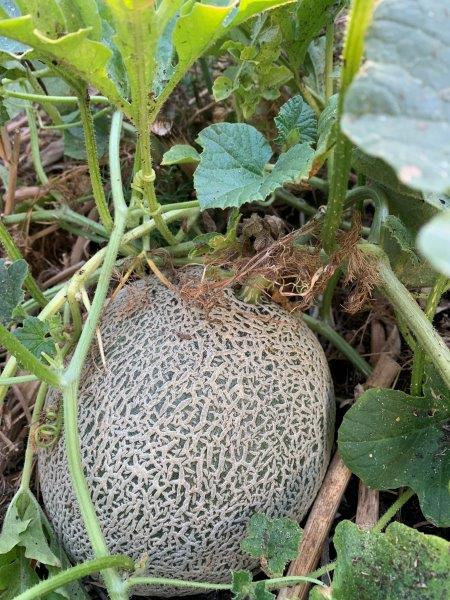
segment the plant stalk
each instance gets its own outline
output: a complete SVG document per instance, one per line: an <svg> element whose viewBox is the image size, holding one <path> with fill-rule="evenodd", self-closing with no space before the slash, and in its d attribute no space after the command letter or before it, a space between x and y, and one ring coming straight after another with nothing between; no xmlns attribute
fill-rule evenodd
<svg viewBox="0 0 450 600"><path fill-rule="evenodd" d="M343 53L343 65L341 73L341 84L338 101L337 116L338 127L336 144L334 154L330 189L322 233L322 245L325 251L329 254L333 251L336 245L336 234L341 222L351 163L352 144L344 135L339 126L343 112L345 95L349 86L360 66L363 54L364 36L371 19L374 6L374 0L353 0Z"/></svg>
<svg viewBox="0 0 450 600"><path fill-rule="evenodd" d="M419 396L422 394L422 385L425 361L425 354L423 348L420 346L416 345L413 362L412 370L410 391L412 395ZM428 296L425 309L425 315L431 323L442 295L446 290L449 284L449 280L447 276L439 274Z"/></svg>
<svg viewBox="0 0 450 600"><path fill-rule="evenodd" d="M333 77L334 55L334 24L332 20L331 22L327 24L326 30L325 47L324 83L325 101L327 101L333 94Z"/></svg>
<svg viewBox="0 0 450 600"><path fill-rule="evenodd" d="M110 171L115 217L110 239L105 251L103 264L91 308L79 340L68 367L61 377L64 408L64 424L65 440L69 469L83 521L96 558L108 557L109 551L98 520L83 470L77 420L77 394L83 366L98 324L108 291L111 275L126 223L127 207L124 200L121 176L119 151L122 117L117 111L112 120L110 140ZM102 572L111 600L126 600L127 596L124 590L122 579L115 569L109 568Z"/></svg>
<svg viewBox="0 0 450 600"><path fill-rule="evenodd" d="M33 435L35 425L39 422L39 418L44 404L48 388L47 383L41 383L35 402L32 415L27 443L22 471L20 487L19 488L19 493L23 491L29 490L30 483L33 465L34 448Z"/></svg>
<svg viewBox="0 0 450 600"><path fill-rule="evenodd" d="M135 566L133 562L130 558L123 556L112 556L98 558L88 561L65 570L33 586L24 592L15 597L15 600L38 600L47 596L51 592L63 587L72 582L108 568L116 568L131 569Z"/></svg>
<svg viewBox="0 0 450 600"><path fill-rule="evenodd" d="M87 158L93 194L100 220L107 231L110 232L113 227L113 220L110 214L103 187L98 159L93 119L89 104L89 96L86 88L78 96L80 112L80 116L83 126Z"/></svg>
<svg viewBox="0 0 450 600"><path fill-rule="evenodd" d="M362 243L357 246L367 255L376 257L376 262L374 266L377 270L378 276L378 282L377 286L380 291L392 304L394 308L405 320L418 345L422 347L424 352L437 368L446 385L450 388L450 350L405 286L401 283L392 270L384 253L378 246L366 243Z"/></svg>

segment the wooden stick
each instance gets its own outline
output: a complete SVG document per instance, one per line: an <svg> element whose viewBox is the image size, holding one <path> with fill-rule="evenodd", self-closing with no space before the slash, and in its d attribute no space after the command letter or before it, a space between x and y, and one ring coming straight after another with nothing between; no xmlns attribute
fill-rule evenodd
<svg viewBox="0 0 450 600"><path fill-rule="evenodd" d="M291 563L287 575L305 575L313 571L320 558L323 545L333 522L338 507L351 476L351 472L344 464L337 451L331 462L323 483L306 523L304 530L298 558ZM281 589L278 595L278 600L286 600L290 598L297 598L304 600L308 596L309 586L303 584L295 587Z"/></svg>
<svg viewBox="0 0 450 600"><path fill-rule="evenodd" d="M320 558L322 550L341 500L349 481L351 474L350 470L345 466L337 451L332 460L321 488L306 523L297 559L290 564L287 575L292 576L306 575L314 570ZM374 342L371 349L379 357L372 373L361 388L361 392L369 388L390 387L400 371L400 367L390 355L392 351L380 329L376 327L374 334ZM364 528L372 526L378 519L378 491L369 489L360 481L356 522ZM285 600L293 598L304 600L308 597L310 587L307 583L291 588L283 588L278 595L277 600Z"/></svg>
<svg viewBox="0 0 450 600"><path fill-rule="evenodd" d="M379 518L379 491L368 487L360 481L359 483L358 496L358 503L355 522L362 529L369 529L375 525Z"/></svg>

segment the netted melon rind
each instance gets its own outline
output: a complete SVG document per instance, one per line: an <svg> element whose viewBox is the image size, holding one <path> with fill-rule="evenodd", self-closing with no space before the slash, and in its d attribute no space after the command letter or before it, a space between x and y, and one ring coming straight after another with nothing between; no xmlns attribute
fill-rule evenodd
<svg viewBox="0 0 450 600"><path fill-rule="evenodd" d="M307 327L275 304L245 305L228 292L225 303L207 313L187 303L161 285L153 276L127 286L107 308L100 328L108 368L105 372L99 356L89 360L82 378L78 414L82 459L92 497L111 553L125 554L136 559L148 554L148 575L218 582L229 581L231 570L256 567L256 562L242 553L239 545L251 515L260 510L270 516L303 517L318 491L329 459L334 421L334 401L329 370L321 345ZM67 469L64 443L62 438L51 451L42 450L39 456L39 473L44 504L57 533L71 557L78 562L92 556ZM179 592L167 589L151 590L153 594L171 595Z"/></svg>

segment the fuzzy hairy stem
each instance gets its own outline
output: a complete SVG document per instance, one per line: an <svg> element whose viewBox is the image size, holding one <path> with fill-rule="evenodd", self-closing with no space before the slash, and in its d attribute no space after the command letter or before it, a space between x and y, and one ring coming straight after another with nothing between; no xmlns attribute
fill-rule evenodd
<svg viewBox="0 0 450 600"><path fill-rule="evenodd" d="M132 569L134 565L133 561L129 557L112 555L105 557L97 558L72 567L61 572L56 575L33 586L24 592L16 596L15 600L37 600L44 597L51 592L65 586L70 583L102 570L109 568L115 568Z"/></svg>
<svg viewBox="0 0 450 600"><path fill-rule="evenodd" d="M120 169L119 147L122 118L121 113L115 113L111 126L110 147L110 166L112 193L115 214L114 223L109 242L105 250L103 264L91 308L69 365L61 377L64 409L64 430L68 464L71 477L83 521L96 558L109 556L108 548L97 517L83 470L77 419L77 396L82 370L103 309L115 261L121 242L126 222L127 207L124 201ZM115 569L107 568L102 574L110 596L111 600L124 600L128 597L123 588L122 579Z"/></svg>
<svg viewBox="0 0 450 600"><path fill-rule="evenodd" d="M140 585L159 585L180 588L189 588L205 590L232 590L232 583L226 584L207 582L201 582L167 578L149 577L131 577L126 582L126 587L131 588ZM265 580L266 589L278 589L281 587L288 587L297 585L299 583L313 583L321 586L325 585L317 579L309 576L294 576L290 577L282 577Z"/></svg>
<svg viewBox="0 0 450 600"><path fill-rule="evenodd" d="M408 290L395 275L384 252L377 246L370 244L363 243L358 246L365 254L374 258L374 266L377 270L378 279L377 288L391 303L398 314L405 320L412 335L439 372L446 385L450 388L450 351L445 342L435 329Z"/></svg>
<svg viewBox="0 0 450 600"><path fill-rule="evenodd" d="M20 251L16 245L8 230L0 218L0 242L3 246L8 256L11 261L20 260L24 260L24 259ZM30 294L38 303L42 307L46 306L47 301L34 278L33 277L30 272L28 272L24 283L25 287Z"/></svg>
<svg viewBox="0 0 450 600"><path fill-rule="evenodd" d="M38 377L34 375L21 375L23 376L9 377L0 377L0 386L6 386L15 385L32 382L38 381Z"/></svg>
<svg viewBox="0 0 450 600"><path fill-rule="evenodd" d="M78 96L81 121L82 121L89 171L93 194L99 217L103 225L109 233L113 227L113 221L108 208L103 186L98 159L93 119L90 109L87 89L83 89Z"/></svg>
<svg viewBox="0 0 450 600"><path fill-rule="evenodd" d="M50 103L77 106L79 101L78 96L54 96L42 94L35 94L4 89L1 89L1 96L21 99L39 103ZM105 96L91 96L89 99L90 103L110 104L110 101Z"/></svg>
<svg viewBox="0 0 450 600"><path fill-rule="evenodd" d="M428 296L425 309L425 314L428 320L432 322L434 316L441 297L446 290L449 284L449 280L447 276L439 274ZM414 356L412 370L410 391L412 395L418 396L422 394L422 383L424 371L425 359L425 353L422 347L416 345Z"/></svg>
<svg viewBox="0 0 450 600"><path fill-rule="evenodd" d="M29 104L26 108L26 112L30 134L31 154L37 178L41 185L48 185L48 178L43 167L40 155L39 140L37 127L32 107Z"/></svg>
<svg viewBox="0 0 450 600"><path fill-rule="evenodd" d="M329 22L326 28L326 35L325 58L324 72L325 100L328 100L333 94L333 68L334 46L334 22Z"/></svg>
<svg viewBox="0 0 450 600"><path fill-rule="evenodd" d="M322 233L322 246L329 255L334 250L336 243L336 234L341 222L351 163L352 144L344 135L339 126L343 111L345 94L361 63L363 54L364 34L370 22L374 6L374 0L353 0L343 53L343 65L341 73L341 84L338 101L337 116L338 129L333 161L333 169L327 206Z"/></svg>
<svg viewBox="0 0 450 600"><path fill-rule="evenodd" d="M386 511L370 531L374 532L381 532L393 518L401 508L409 499L415 495L414 491L407 489L401 494L398 498Z"/></svg>
<svg viewBox="0 0 450 600"><path fill-rule="evenodd" d="M41 383L35 402L32 415L28 439L26 448L19 492L29 490L33 464L34 449L33 434L33 429L38 422L44 404L48 386L46 383Z"/></svg>

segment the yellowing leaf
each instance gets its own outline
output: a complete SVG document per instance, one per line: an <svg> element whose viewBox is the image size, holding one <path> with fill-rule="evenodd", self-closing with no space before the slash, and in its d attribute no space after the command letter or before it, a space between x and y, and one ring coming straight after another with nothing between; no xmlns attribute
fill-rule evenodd
<svg viewBox="0 0 450 600"><path fill-rule="evenodd" d="M74 77L90 83L113 102L126 114L130 117L130 105L119 93L116 87L108 74L107 65L112 55L112 51L101 43L89 39L90 29L81 29L76 32L67 34L57 39L51 39L36 29L31 16L27 15L22 17L0 20L0 35L14 39L32 47L40 58L51 66L57 65Z"/></svg>

